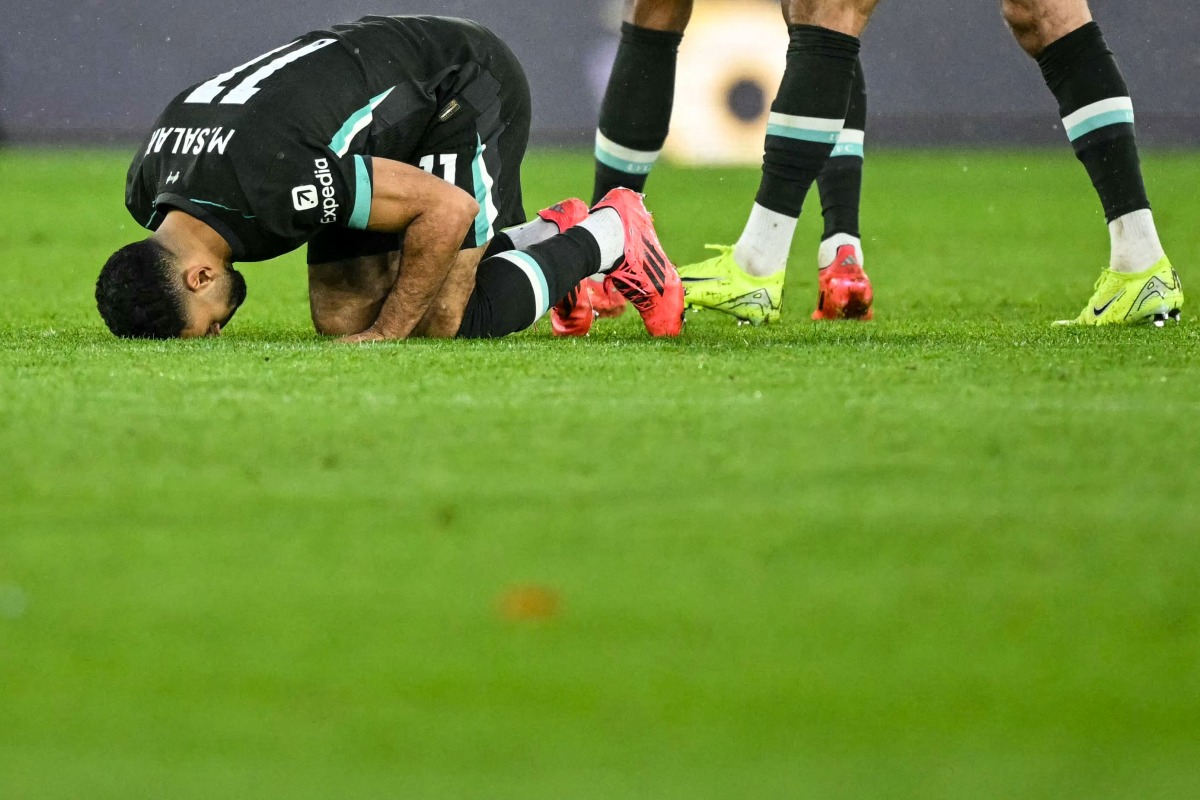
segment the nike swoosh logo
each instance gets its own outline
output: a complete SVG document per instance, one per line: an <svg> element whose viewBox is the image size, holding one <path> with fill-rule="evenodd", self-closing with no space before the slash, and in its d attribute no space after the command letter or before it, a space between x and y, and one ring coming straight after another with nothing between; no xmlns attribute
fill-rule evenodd
<svg viewBox="0 0 1200 800"><path fill-rule="evenodd" d="M1101 316L1110 306L1124 295L1125 290L1124 289L1112 298L1103 306L1099 308L1092 307L1093 313L1095 317Z"/></svg>
<svg viewBox="0 0 1200 800"><path fill-rule="evenodd" d="M697 283L717 281L722 279L718 277L691 277L680 275L681 282L688 283Z"/></svg>

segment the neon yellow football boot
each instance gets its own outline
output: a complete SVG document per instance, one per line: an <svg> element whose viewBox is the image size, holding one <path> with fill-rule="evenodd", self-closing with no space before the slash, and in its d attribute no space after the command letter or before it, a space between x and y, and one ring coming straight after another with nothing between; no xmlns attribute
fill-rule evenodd
<svg viewBox="0 0 1200 800"><path fill-rule="evenodd" d="M1184 300L1180 279L1166 256L1148 270L1138 273L1120 273L1105 269L1095 285L1095 291L1088 304L1075 320L1065 320L1058 323L1066 325L1153 324L1160 328L1168 321L1179 321Z"/></svg>
<svg viewBox="0 0 1200 800"><path fill-rule="evenodd" d="M735 262L732 246L706 245L707 249L717 251L719 255L704 261L682 267L678 271L683 284L685 303L689 307L714 309L731 315L740 320L756 325L778 321L780 317L785 274L783 270L766 277L759 277L748 274Z"/></svg>

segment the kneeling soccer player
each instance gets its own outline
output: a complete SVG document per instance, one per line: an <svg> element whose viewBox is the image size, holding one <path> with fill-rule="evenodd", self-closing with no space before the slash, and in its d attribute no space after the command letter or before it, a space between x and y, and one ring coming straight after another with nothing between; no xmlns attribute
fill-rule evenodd
<svg viewBox="0 0 1200 800"><path fill-rule="evenodd" d="M589 274L605 272L641 314L652 335L679 334L684 296L677 274L663 252L639 194L616 190L589 210L580 200L565 201L526 224L519 176L531 122L528 82L516 57L493 33L471 21L434 17L368 17L308 34L182 92L168 105L132 163L127 177L126 206L152 237L120 248L103 267L95 288L99 311L113 334L133 338L186 338L220 334L246 296L245 281L231 263L271 259L307 243L311 310L316 330L355 342L423 336L483 338L507 335L530 326Z"/></svg>

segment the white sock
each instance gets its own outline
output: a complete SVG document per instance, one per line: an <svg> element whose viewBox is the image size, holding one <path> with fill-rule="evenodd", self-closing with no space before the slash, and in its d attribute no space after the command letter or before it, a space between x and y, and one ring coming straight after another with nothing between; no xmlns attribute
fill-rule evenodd
<svg viewBox="0 0 1200 800"><path fill-rule="evenodd" d="M615 209L604 208L593 212L581 223L577 226L590 232L599 244L601 255L600 273L606 273L611 271L624 254L625 247L624 224Z"/></svg>
<svg viewBox="0 0 1200 800"><path fill-rule="evenodd" d="M743 232L734 249L734 258L738 265L749 274L761 277L772 275L785 269L794 233L798 219L769 210L755 203Z"/></svg>
<svg viewBox="0 0 1200 800"><path fill-rule="evenodd" d="M838 249L847 245L852 245L859 265L863 267L863 254L860 238L842 233L834 235L820 243L818 254L818 269L823 269L832 265L836 257Z"/></svg>
<svg viewBox="0 0 1200 800"><path fill-rule="evenodd" d="M557 225L536 216L534 220L502 230L510 238L516 250L522 250L532 245L537 244L550 238L560 232Z"/></svg>
<svg viewBox="0 0 1200 800"><path fill-rule="evenodd" d="M1151 210L1143 209L1122 216L1109 223L1111 247L1110 269L1117 272L1128 273L1135 273L1147 270L1164 257L1165 253L1159 239Z"/></svg>

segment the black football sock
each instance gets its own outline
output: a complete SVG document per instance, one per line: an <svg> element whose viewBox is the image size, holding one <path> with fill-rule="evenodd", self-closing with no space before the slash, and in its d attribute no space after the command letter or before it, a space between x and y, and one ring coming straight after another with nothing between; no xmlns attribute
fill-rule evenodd
<svg viewBox="0 0 1200 800"><path fill-rule="evenodd" d="M595 148L596 168L592 206L612 189L623 186L641 192L667 136L673 105L677 52L683 34L638 27L627 22L622 24L620 44L601 108Z"/></svg>
<svg viewBox="0 0 1200 800"><path fill-rule="evenodd" d="M513 250L515 246L510 236L503 231L497 231L487 246L482 257L481 262L495 255Z"/></svg>
<svg viewBox="0 0 1200 800"><path fill-rule="evenodd" d="M839 234L859 238L859 215L864 158L864 145L867 107L866 86L860 59L856 66L844 127L829 157L817 178L824 220L823 241Z"/></svg>
<svg viewBox="0 0 1200 800"><path fill-rule="evenodd" d="M1084 165L1098 194L1109 222L1134 211L1149 208L1134 131L1134 112L1126 84L1097 24L1090 22L1046 47L1037 59L1047 85L1057 99L1065 130L1078 158Z"/></svg>
<svg viewBox="0 0 1200 800"><path fill-rule="evenodd" d="M477 272L475 289L469 299L458 334L458 338L491 338L504 336L528 328L586 277L598 271L601 266L601 249L595 237L587 230L577 227L525 249L503 252L481 261Z"/></svg>
<svg viewBox="0 0 1200 800"><path fill-rule="evenodd" d="M767 131L762 179L756 199L757 204L771 211L794 218L799 216L804 198L832 151L845 122L860 44L857 38L817 26L791 25L786 67L778 95L772 105Z"/></svg>

